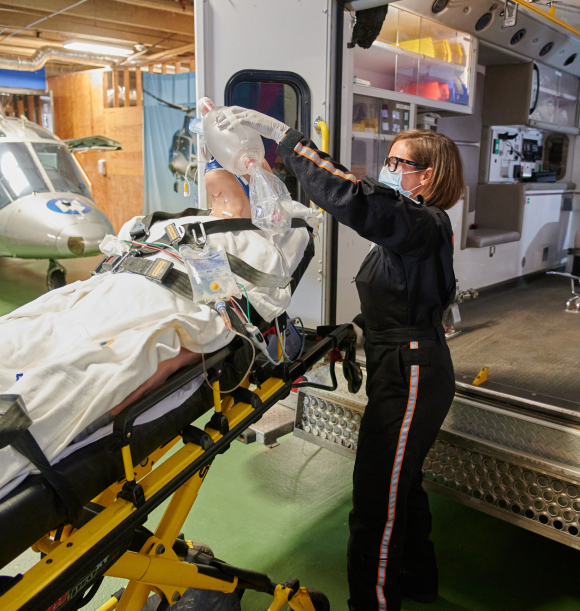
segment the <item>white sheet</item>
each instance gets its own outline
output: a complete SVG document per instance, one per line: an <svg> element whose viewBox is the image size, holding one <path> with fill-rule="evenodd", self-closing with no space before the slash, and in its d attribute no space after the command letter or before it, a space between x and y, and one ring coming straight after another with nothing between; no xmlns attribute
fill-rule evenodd
<svg viewBox="0 0 580 611"><path fill-rule="evenodd" d="M79 432L116 405L154 374L159 363L177 355L182 346L194 352L212 352L226 345L233 337L215 311L206 306L198 306L155 283L129 273L106 273L50 292L0 319L0 393L20 394L33 421L31 431L49 460L53 462L65 449ZM222 244L223 248L264 272L288 276L294 271L302 258L308 239L307 229L298 229L271 237L259 230L211 235L208 239L212 245ZM246 287L251 303L264 319L271 320L290 305L291 289L272 289L256 287L239 278ZM31 467L23 457L9 447L0 450L0 489L13 479L30 471ZM307 218L317 216L312 210L294 202L294 216ZM154 225L148 240L152 241L161 236L168 221ZM212 217L186 217L173 222L183 224L216 220ZM119 236L125 239L136 218L122 228Z"/></svg>

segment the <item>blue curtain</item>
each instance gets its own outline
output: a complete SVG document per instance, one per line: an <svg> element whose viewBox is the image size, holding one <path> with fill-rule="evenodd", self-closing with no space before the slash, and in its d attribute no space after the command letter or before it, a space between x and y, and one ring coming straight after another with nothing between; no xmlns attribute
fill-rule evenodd
<svg viewBox="0 0 580 611"><path fill-rule="evenodd" d="M175 213L194 206L197 199L197 187L190 177L191 194L188 198L183 196L183 181L179 179L179 188L177 194L174 190L175 178L169 168L169 155L174 135L182 129L186 115L183 111L170 108L146 93L147 92L167 102L189 107L194 106L196 99L195 72L172 75L155 74L143 72L143 102L144 124L143 130L144 164L143 214L146 215L158 210Z"/></svg>

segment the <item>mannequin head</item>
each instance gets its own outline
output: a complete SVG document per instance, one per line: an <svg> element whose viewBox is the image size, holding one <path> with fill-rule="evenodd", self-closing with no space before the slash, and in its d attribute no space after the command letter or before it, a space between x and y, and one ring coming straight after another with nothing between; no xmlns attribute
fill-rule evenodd
<svg viewBox="0 0 580 611"><path fill-rule="evenodd" d="M205 174L205 187L207 192L211 199L212 209L211 215L220 218L251 218L251 211L249 199L244 188L241 183L235 175L221 168L207 170ZM264 159L261 164L264 169L270 172L273 171ZM242 177L249 184L250 176L246 175Z"/></svg>

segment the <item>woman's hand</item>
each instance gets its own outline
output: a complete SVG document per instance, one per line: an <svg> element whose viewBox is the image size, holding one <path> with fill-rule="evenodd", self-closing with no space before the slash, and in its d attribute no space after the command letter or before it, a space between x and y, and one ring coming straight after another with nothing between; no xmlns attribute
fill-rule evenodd
<svg viewBox="0 0 580 611"><path fill-rule="evenodd" d="M282 122L256 111L237 106L233 106L228 109L235 115L235 119L233 119L222 112L218 113L217 120L218 128L222 130L227 129L231 130L237 124L239 124L253 128L264 137L280 142L283 138L289 127Z"/></svg>

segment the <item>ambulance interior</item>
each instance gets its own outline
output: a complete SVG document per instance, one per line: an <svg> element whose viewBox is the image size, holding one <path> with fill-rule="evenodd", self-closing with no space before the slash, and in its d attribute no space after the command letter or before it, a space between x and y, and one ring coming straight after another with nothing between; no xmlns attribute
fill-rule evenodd
<svg viewBox="0 0 580 611"><path fill-rule="evenodd" d="M575 427L580 421L577 333L578 322L578 273L580 206L576 187L580 174L578 100L580 40L574 26L575 13L560 11L555 19L546 5L527 10L527 2L503 3L403 0L391 3L379 33L365 49L351 38L358 11L385 2L353 2L344 7L322 1L285 9L262 3L242 12L238 2L224 7L198 2L196 38L204 53L203 66L198 65L198 87L218 103L248 106L271 115L304 132L358 177L377 178L394 136L405 129L426 128L449 135L460 147L467 189L462 200L448 211L454 230L454 261L458 292L445 323L456 374L456 399L439 437L424 466L429 487L450 498L580 549L577 494L580 475ZM308 327L350 321L359 311L354 278L371 244L328 216L318 238L316 258L293 299L293 313L301 316ZM339 387L335 393L299 391L293 434L339 454L354 457L366 397L363 390L354 398ZM260 45L253 47L232 39L229 18L235 15L236 27L279 22L283 14L286 29L262 28ZM296 32L301 32L301 44L295 45ZM272 145L270 164L277 165Z"/></svg>

